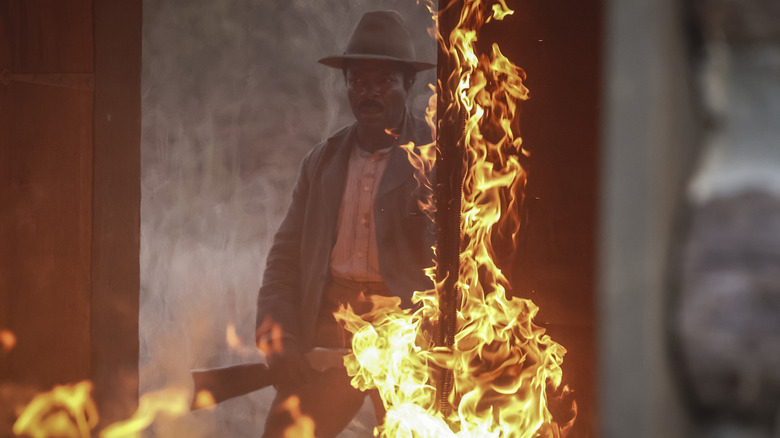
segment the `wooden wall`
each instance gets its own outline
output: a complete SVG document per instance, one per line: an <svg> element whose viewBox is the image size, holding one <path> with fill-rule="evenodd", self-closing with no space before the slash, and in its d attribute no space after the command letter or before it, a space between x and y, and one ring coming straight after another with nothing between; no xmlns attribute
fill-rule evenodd
<svg viewBox="0 0 780 438"><path fill-rule="evenodd" d="M29 385L43 390L57 384L93 379L104 422L131 415L137 400L137 351L139 206L140 196L140 59L141 1L73 0L0 0L0 71L7 70L0 91L0 317L0 329L8 329L18 337L16 347L0 357L0 384Z"/></svg>
<svg viewBox="0 0 780 438"><path fill-rule="evenodd" d="M2 296L2 325L17 334L17 344L4 367L4 372L17 381L33 382L44 387L89 378L90 300L92 201L92 129L93 91L16 81L0 88L3 130L0 163L2 180L2 231L0 292ZM51 1L6 1L4 5L4 46L2 68L14 73L91 73L93 69L92 19L91 0L67 2Z"/></svg>

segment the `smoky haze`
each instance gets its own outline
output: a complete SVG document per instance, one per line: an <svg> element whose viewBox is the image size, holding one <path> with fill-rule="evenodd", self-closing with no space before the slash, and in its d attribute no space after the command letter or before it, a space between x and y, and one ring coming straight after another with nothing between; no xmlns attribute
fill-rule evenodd
<svg viewBox="0 0 780 438"><path fill-rule="evenodd" d="M141 227L140 394L164 388L191 388L189 369L261 361L254 345L255 304L267 250L287 205L300 160L308 149L351 120L341 72L316 63L320 57L341 53L357 20L366 10L397 9L405 16L417 46L418 59L435 62L435 44L425 29L432 25L429 12L414 0L303 0L269 1L224 0L144 1L142 95L142 188ZM146 436L170 437L259 436L273 391L268 389L224 403L212 411L199 411L177 419L158 419ZM419 74L408 103L414 112L421 115L430 95L427 85L434 80L434 73ZM364 435L373 428L373 415L364 409L342 437ZM227 341L228 327L234 326L237 340Z"/></svg>

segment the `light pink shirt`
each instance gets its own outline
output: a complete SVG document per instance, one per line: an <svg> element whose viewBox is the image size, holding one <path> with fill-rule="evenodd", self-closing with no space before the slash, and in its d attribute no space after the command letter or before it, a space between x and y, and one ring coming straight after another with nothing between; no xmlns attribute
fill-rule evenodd
<svg viewBox="0 0 780 438"><path fill-rule="evenodd" d="M364 282L382 282L379 270L378 254L373 210L374 200L381 178L386 168L391 147L385 148L372 153L353 146L348 165L348 171L345 189L339 211L337 240L331 254L330 266L333 276Z"/></svg>

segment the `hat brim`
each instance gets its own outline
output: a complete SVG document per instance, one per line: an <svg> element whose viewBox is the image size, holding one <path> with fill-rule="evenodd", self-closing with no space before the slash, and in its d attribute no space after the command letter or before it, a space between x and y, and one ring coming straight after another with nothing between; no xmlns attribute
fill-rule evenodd
<svg viewBox="0 0 780 438"><path fill-rule="evenodd" d="M436 67L436 64L414 61L410 61L394 57L381 55L369 54L349 54L345 55L326 57L319 60L318 62L325 65L333 68L342 69L345 67L346 61L353 60L382 60L400 62L412 66L416 72L427 70Z"/></svg>

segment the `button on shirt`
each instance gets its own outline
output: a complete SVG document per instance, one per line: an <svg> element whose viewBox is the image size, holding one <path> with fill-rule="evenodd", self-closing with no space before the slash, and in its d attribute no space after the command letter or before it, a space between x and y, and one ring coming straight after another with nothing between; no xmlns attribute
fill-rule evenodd
<svg viewBox="0 0 780 438"><path fill-rule="evenodd" d="M382 282L379 270L378 254L373 210L374 200L381 178L387 165L391 146L372 153L353 145L349 160L346 184L340 207L338 221L338 234L336 243L331 254L331 271L334 276L356 281L373 282Z"/></svg>

